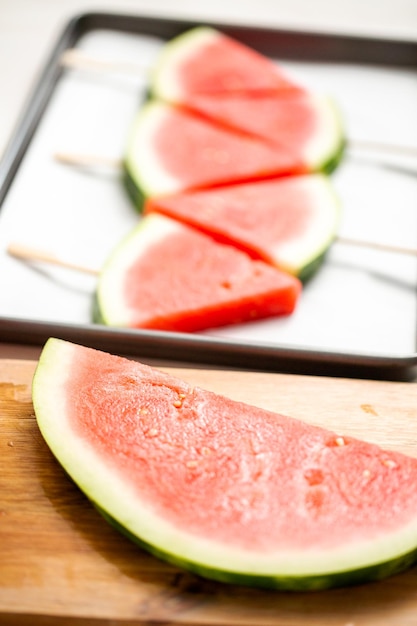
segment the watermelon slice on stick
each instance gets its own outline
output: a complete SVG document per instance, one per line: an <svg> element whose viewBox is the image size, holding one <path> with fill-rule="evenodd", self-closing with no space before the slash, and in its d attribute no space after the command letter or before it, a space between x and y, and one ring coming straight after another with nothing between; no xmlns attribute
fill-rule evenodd
<svg viewBox="0 0 417 626"><path fill-rule="evenodd" d="M164 45L150 76L151 90L154 96L172 102L185 102L190 94L205 94L218 95L226 93L260 93L285 90L298 90L299 88L277 64L248 46L213 28L202 26L191 29L172 39Z"/></svg>
<svg viewBox="0 0 417 626"><path fill-rule="evenodd" d="M157 101L150 101L141 108L133 125L127 148L125 159L128 186L139 208L144 197L169 194L193 189L204 188L267 177L305 172L305 166L288 149L278 150L256 139L224 129L181 108Z"/></svg>
<svg viewBox="0 0 417 626"><path fill-rule="evenodd" d="M145 214L155 211L189 224L211 235L217 239L238 247L251 255L305 280L316 270L336 234L340 212L338 199L327 176L320 174L288 177L235 185L202 191L148 199L144 208Z"/></svg>
<svg viewBox="0 0 417 626"><path fill-rule="evenodd" d="M253 260L245 253L231 246L215 242L211 237L177 221L155 212L144 217L126 239L119 244L104 266L98 280L97 293L97 321L117 327L130 327L189 332L219 326L279 315L287 315L293 312L302 287L298 279L276 269L262 261Z"/></svg>
<svg viewBox="0 0 417 626"><path fill-rule="evenodd" d="M33 402L38 425L49 448L74 481L110 523L157 556L203 576L225 582L292 590L314 590L384 578L411 566L417 555L417 459L286 417L209 392L143 364L53 338L44 346L33 381Z"/></svg>

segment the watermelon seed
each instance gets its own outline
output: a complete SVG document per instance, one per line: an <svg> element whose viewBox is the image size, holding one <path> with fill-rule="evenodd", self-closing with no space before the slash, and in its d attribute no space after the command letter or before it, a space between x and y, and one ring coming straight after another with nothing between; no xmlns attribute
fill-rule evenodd
<svg viewBox="0 0 417 626"><path fill-rule="evenodd" d="M191 460L186 462L186 467L192 469L197 467L198 463L198 462L194 460Z"/></svg>
<svg viewBox="0 0 417 626"><path fill-rule="evenodd" d="M178 393L178 397L179 399L174 401L173 404L174 407L178 408L182 408L183 401L186 397L186 394L182 393Z"/></svg>
<svg viewBox="0 0 417 626"><path fill-rule="evenodd" d="M384 465L389 468L393 468L397 466L397 463L394 461L390 459L386 459L382 461L383 465Z"/></svg>
<svg viewBox="0 0 417 626"><path fill-rule="evenodd" d="M326 447L342 447L346 445L347 445L347 443L344 437L340 436L336 436L335 438L328 439L326 442Z"/></svg>
<svg viewBox="0 0 417 626"><path fill-rule="evenodd" d="M305 469L304 476L306 480L307 480L308 484L312 486L317 485L323 482L324 478L323 471L318 468L310 468L306 470Z"/></svg>
<svg viewBox="0 0 417 626"><path fill-rule="evenodd" d="M307 508L314 512L318 512L322 507L324 503L325 497L325 493L323 489L319 487L315 486L307 492L305 499L305 503Z"/></svg>
<svg viewBox="0 0 417 626"><path fill-rule="evenodd" d="M210 448L206 447L203 447L201 450L202 455L204 456L208 456L212 453L211 452Z"/></svg>
<svg viewBox="0 0 417 626"><path fill-rule="evenodd" d="M147 434L150 437L156 437L158 434L158 430L154 428L153 428L149 430Z"/></svg>
<svg viewBox="0 0 417 626"><path fill-rule="evenodd" d="M371 475L371 473L369 469L365 469L363 472L364 479L365 478L369 478Z"/></svg>

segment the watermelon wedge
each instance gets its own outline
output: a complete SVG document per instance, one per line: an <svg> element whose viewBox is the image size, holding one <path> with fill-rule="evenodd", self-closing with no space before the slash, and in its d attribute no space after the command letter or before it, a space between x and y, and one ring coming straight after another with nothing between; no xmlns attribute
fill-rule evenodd
<svg viewBox="0 0 417 626"><path fill-rule="evenodd" d="M316 270L335 236L339 221L339 202L327 176L319 174L281 178L236 185L190 193L148 199L144 208L145 215L155 211L189 224L216 238L244 250L254 258L258 258L298 277L304 281Z"/></svg>
<svg viewBox="0 0 417 626"><path fill-rule="evenodd" d="M110 523L155 555L198 574L225 582L292 590L314 590L384 578L411 566L417 555L417 459L261 409L191 386L179 379L142 364L53 338L45 344L33 380L33 404L39 428L48 446L69 475Z"/></svg>
<svg viewBox="0 0 417 626"><path fill-rule="evenodd" d="M112 326L181 331L188 332L278 315L288 315L294 311L302 286L298 279L276 269L261 261L252 260L248 255L231 246L218 243L208 236L180 222L156 213L152 213L142 218L137 227L117 246L104 266L98 280L96 321Z"/></svg>
<svg viewBox="0 0 417 626"><path fill-rule="evenodd" d="M201 26L189 30L172 39L164 45L150 77L151 92L155 97L172 102L184 102L190 94L206 94L217 95L225 93L260 93L279 90L295 90L299 87L291 80L281 68L266 57L247 46L213 28Z"/></svg>
<svg viewBox="0 0 417 626"><path fill-rule="evenodd" d="M223 125L227 128L261 139L269 145L274 146L279 150L286 149L296 155L307 171L324 171L331 172L339 163L343 155L345 140L341 114L332 98L302 91L293 91L266 95L259 97L232 94L215 97L200 94L190 95L184 103L189 109L216 123Z"/></svg>
<svg viewBox="0 0 417 626"><path fill-rule="evenodd" d="M140 109L130 135L125 157L127 184L137 206L140 207L144 198L227 184L271 176L304 173L306 168L288 149L280 150L273 148L258 140L227 130L204 120L181 108L157 101L149 101Z"/></svg>

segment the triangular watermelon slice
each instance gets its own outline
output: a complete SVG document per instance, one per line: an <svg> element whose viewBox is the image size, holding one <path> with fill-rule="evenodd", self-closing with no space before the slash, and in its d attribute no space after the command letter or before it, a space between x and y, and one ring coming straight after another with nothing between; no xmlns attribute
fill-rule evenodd
<svg viewBox="0 0 417 626"><path fill-rule="evenodd" d="M280 90L295 90L299 87L287 76L285 72L268 58L216 29L205 26L201 26L189 30L174 38L165 44L154 66L150 79L150 89L154 96L172 102L184 102L190 94L205 94L218 95L224 93L261 93Z"/></svg>
<svg viewBox="0 0 417 626"><path fill-rule="evenodd" d="M263 142L244 135L229 131L203 119L181 108L157 101L148 101L140 110L133 126L126 152L125 163L129 188L139 208L144 197L156 196L272 176L302 173L306 171L304 164L286 148L282 150L268 146Z"/></svg>
<svg viewBox="0 0 417 626"><path fill-rule="evenodd" d="M304 164L306 171L332 171L337 165L342 157L345 144L343 125L340 113L332 98L307 92L280 92L257 97L246 95L224 95L217 97L190 94L184 102L189 109L216 123L223 125L227 128L261 139L269 145L274 146L279 150L287 149Z"/></svg>
<svg viewBox="0 0 417 626"><path fill-rule="evenodd" d="M292 313L296 305L301 287L299 280L260 261L253 260L246 254L231 246L218 243L208 236L177 221L155 213L143 217L137 227L117 247L104 266L99 278L97 292L98 321L111 326L181 331L188 332L278 315L286 315Z"/></svg>
<svg viewBox="0 0 417 626"><path fill-rule="evenodd" d="M109 522L157 556L203 576L226 582L294 590L318 589L380 579L411 566L417 559L417 459L220 396L140 363L56 339L49 339L43 349L33 381L33 403L38 425L51 450L65 470Z"/></svg>
<svg viewBox="0 0 417 626"><path fill-rule="evenodd" d="M219 240L239 247L255 258L259 258L281 269L306 280L318 266L335 236L339 222L339 201L326 175L316 174L301 176L280 178L201 191L149 199L144 206L144 214L156 211L189 224L209 234Z"/></svg>

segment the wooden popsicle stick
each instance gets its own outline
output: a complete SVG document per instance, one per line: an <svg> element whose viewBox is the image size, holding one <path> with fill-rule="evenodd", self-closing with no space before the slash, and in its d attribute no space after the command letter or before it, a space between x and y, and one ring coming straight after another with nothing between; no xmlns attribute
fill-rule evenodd
<svg viewBox="0 0 417 626"><path fill-rule="evenodd" d="M349 140L347 144L347 149L360 150L365 150L407 157L417 157L417 146L387 143L368 140Z"/></svg>
<svg viewBox="0 0 417 626"><path fill-rule="evenodd" d="M71 69L91 70L98 71L124 73L136 75L143 75L149 68L143 63L115 60L104 58L89 54L77 48L71 48L64 51L60 58L60 62L63 67Z"/></svg>
<svg viewBox="0 0 417 626"><path fill-rule="evenodd" d="M123 159L121 158L103 155L84 153L75 153L60 151L58 151L53 154L54 159L64 164L83 167L108 167L116 169L121 168L123 164Z"/></svg>
<svg viewBox="0 0 417 626"><path fill-rule="evenodd" d="M371 248L377 250L394 253L402 254L412 256L417 256L417 248L413 248L388 244L379 242L365 240L355 239L347 237L340 236L335 239L335 241L344 244L359 247Z"/></svg>
<svg viewBox="0 0 417 626"><path fill-rule="evenodd" d="M59 258L52 254L42 250L15 243L10 243L6 250L8 254L16 258L27 261L38 261L44 263L51 264L68 269L70 269L78 272L91 274L96 276L99 274L99 270L92 268L79 265Z"/></svg>

